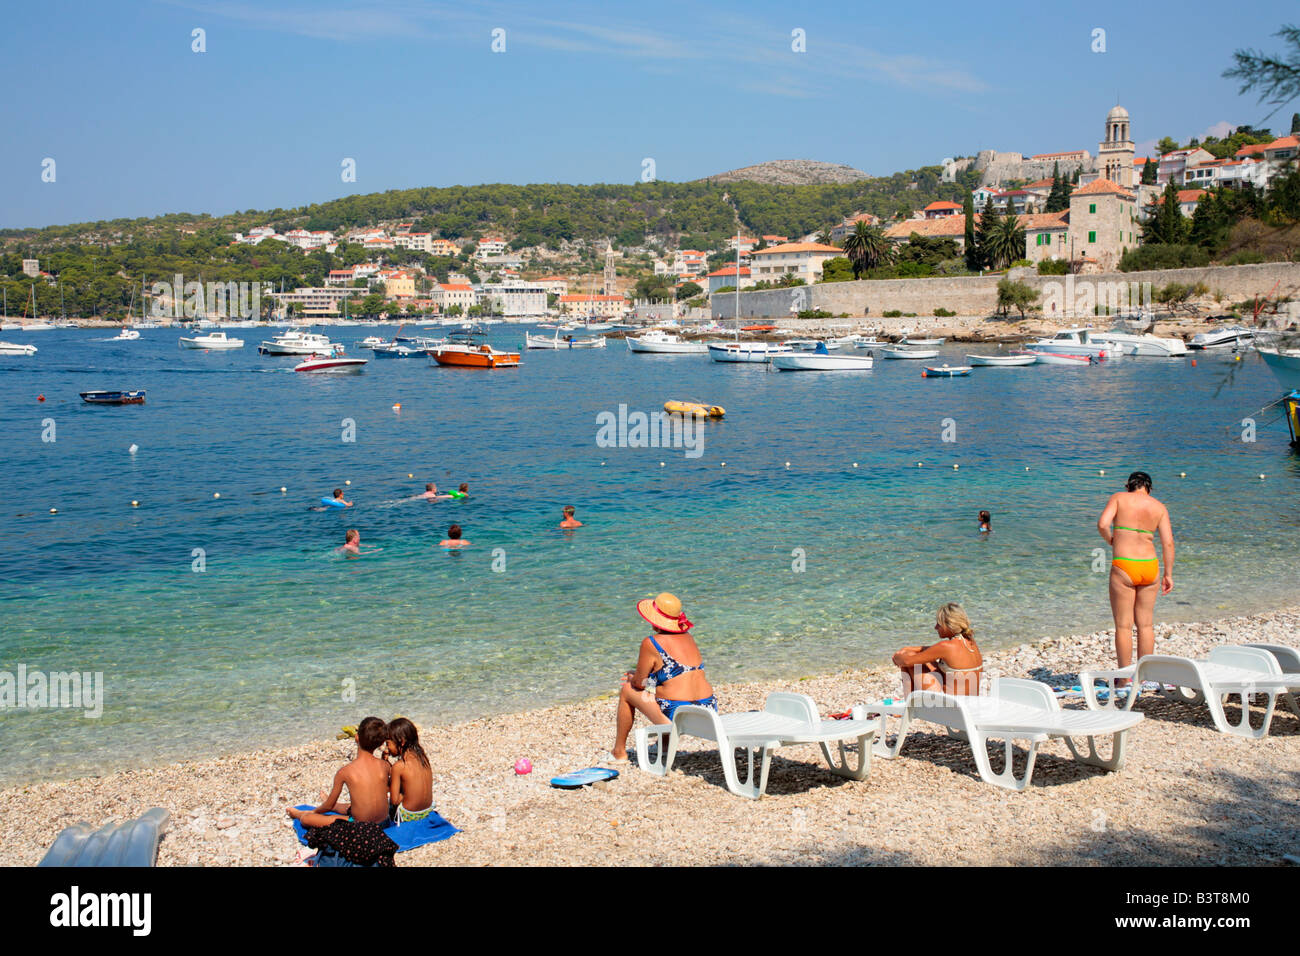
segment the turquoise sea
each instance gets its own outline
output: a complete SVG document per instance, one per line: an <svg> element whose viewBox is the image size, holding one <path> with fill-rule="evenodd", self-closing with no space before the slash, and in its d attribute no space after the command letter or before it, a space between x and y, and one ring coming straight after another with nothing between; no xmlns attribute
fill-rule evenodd
<svg viewBox="0 0 1300 956"><path fill-rule="evenodd" d="M420 360L372 361L361 376L309 377L288 370L295 360L257 356L262 330L244 329L241 352L180 351L175 330L145 330L139 342L111 343L96 329L4 334L39 346L34 359L0 357L0 423L7 450L0 523L0 670L102 671L105 712L1 709L0 783L322 739L370 712L434 723L579 699L615 688L646 630L632 604L663 589L682 596L714 680L798 676L881 662L897 645L928 640L937 604L962 601L986 648L1109 626L1105 573L1094 572L1097 512L1133 469L1149 470L1172 513L1178 543L1175 591L1156 606L1159 620L1190 620L1295 603L1300 462L1275 411L1258 416L1257 442L1241 442L1241 421L1282 393L1256 356L1121 360L1090 368L978 369L969 379L922 379L918 362L881 361L868 373L774 373L761 366L712 365L705 356L633 356L616 341L605 351L526 353L522 368L488 373L430 367ZM727 419L705 425L705 451L597 447L597 414L657 410L672 397L724 405ZM146 406L88 407L77 393L90 388L147 388ZM465 502L408 501L427 481L471 487ZM336 551L348 527L360 529L368 555L349 561ZM344 513L310 510L337 485L356 503ZM437 547L453 520L473 545L460 554ZM572 534L557 530L562 505L573 504L585 526ZM522 345L523 327L495 326L497 345ZM349 346L374 329L349 327L329 330ZM993 511L993 535L976 534L978 509ZM956 365L971 347L955 345L941 359Z"/></svg>

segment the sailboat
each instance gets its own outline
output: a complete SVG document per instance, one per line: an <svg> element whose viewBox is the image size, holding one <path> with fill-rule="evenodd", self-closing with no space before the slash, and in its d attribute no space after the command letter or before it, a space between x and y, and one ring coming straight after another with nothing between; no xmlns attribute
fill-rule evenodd
<svg viewBox="0 0 1300 956"><path fill-rule="evenodd" d="M791 346L780 342L754 341L741 342L739 338L739 317L740 254L741 238L739 230L736 239L736 283L734 293L734 340L730 342L710 342L707 346L709 355L712 361L722 363L770 363L774 355L788 354L794 351Z"/></svg>

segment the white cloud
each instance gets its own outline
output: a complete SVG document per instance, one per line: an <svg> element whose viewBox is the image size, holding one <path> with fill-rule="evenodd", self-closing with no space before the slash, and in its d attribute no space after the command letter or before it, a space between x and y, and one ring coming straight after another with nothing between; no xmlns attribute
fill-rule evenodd
<svg viewBox="0 0 1300 956"><path fill-rule="evenodd" d="M1223 139L1230 135L1235 128L1235 125L1223 120L1206 129L1200 138L1203 140L1207 137L1212 136L1218 139Z"/></svg>

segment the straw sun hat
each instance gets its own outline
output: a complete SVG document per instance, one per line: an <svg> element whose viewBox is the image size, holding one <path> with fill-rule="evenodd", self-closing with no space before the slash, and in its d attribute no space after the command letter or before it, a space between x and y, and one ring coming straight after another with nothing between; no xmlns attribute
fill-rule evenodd
<svg viewBox="0 0 1300 956"><path fill-rule="evenodd" d="M666 633L675 634L687 633L693 625L687 618L682 609L681 601L674 595L668 592L662 592L652 599L645 599L638 602L636 606L638 613L655 628Z"/></svg>

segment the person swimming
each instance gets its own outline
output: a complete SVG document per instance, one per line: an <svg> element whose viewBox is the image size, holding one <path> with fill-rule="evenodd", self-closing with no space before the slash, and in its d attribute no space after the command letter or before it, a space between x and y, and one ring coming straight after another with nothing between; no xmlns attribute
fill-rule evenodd
<svg viewBox="0 0 1300 956"><path fill-rule="evenodd" d="M1115 627L1116 656L1119 668L1127 667L1133 660L1133 631L1136 626L1136 655L1138 660L1154 651L1154 607L1158 593L1167 594L1172 590L1175 545L1167 508L1151 495L1152 479L1146 472L1136 471L1129 476L1124 491L1112 494L1098 520L1098 532L1113 550L1109 582L1109 596ZM1164 562L1163 578L1156 554L1155 538L1159 535ZM1128 681L1116 681L1116 686L1125 686Z"/></svg>
<svg viewBox="0 0 1300 956"><path fill-rule="evenodd" d="M904 647L894 654L891 661L901 669L904 697L915 690L928 690L957 695L978 695L980 691L979 680L982 667L982 656L974 641L972 623L959 603L947 603L937 610L934 628L940 640L932 645Z"/></svg>
<svg viewBox="0 0 1300 956"><path fill-rule="evenodd" d="M978 514L979 526L978 530L982 533L986 533L991 532L991 515L989 511L985 510L981 510Z"/></svg>
<svg viewBox="0 0 1300 956"><path fill-rule="evenodd" d="M469 546L471 542L462 539L462 530L459 524L452 524L448 530L448 537L440 542L439 546L445 548L460 548Z"/></svg>
<svg viewBox="0 0 1300 956"><path fill-rule="evenodd" d="M562 512L563 518L559 526L562 529L572 529L582 527L583 523L579 521L575 518L575 507L571 505L565 505Z"/></svg>
<svg viewBox="0 0 1300 956"><path fill-rule="evenodd" d="M426 490L421 494L416 496L417 498L431 501L438 500L447 500L453 497L452 495L439 493L435 483L426 483Z"/></svg>
<svg viewBox="0 0 1300 956"><path fill-rule="evenodd" d="M343 491L340 487L333 490L332 495L333 501L340 503L344 507L353 507L353 502L345 500Z"/></svg>
<svg viewBox="0 0 1300 956"><path fill-rule="evenodd" d="M416 726L407 718L397 717L387 725L386 755L395 758L390 779L390 816L398 825L415 822L429 816L433 809L432 776L430 761L420 743Z"/></svg>
<svg viewBox="0 0 1300 956"><path fill-rule="evenodd" d="M339 550L350 555L360 555L360 535L358 529L348 529L345 534L345 543Z"/></svg>

